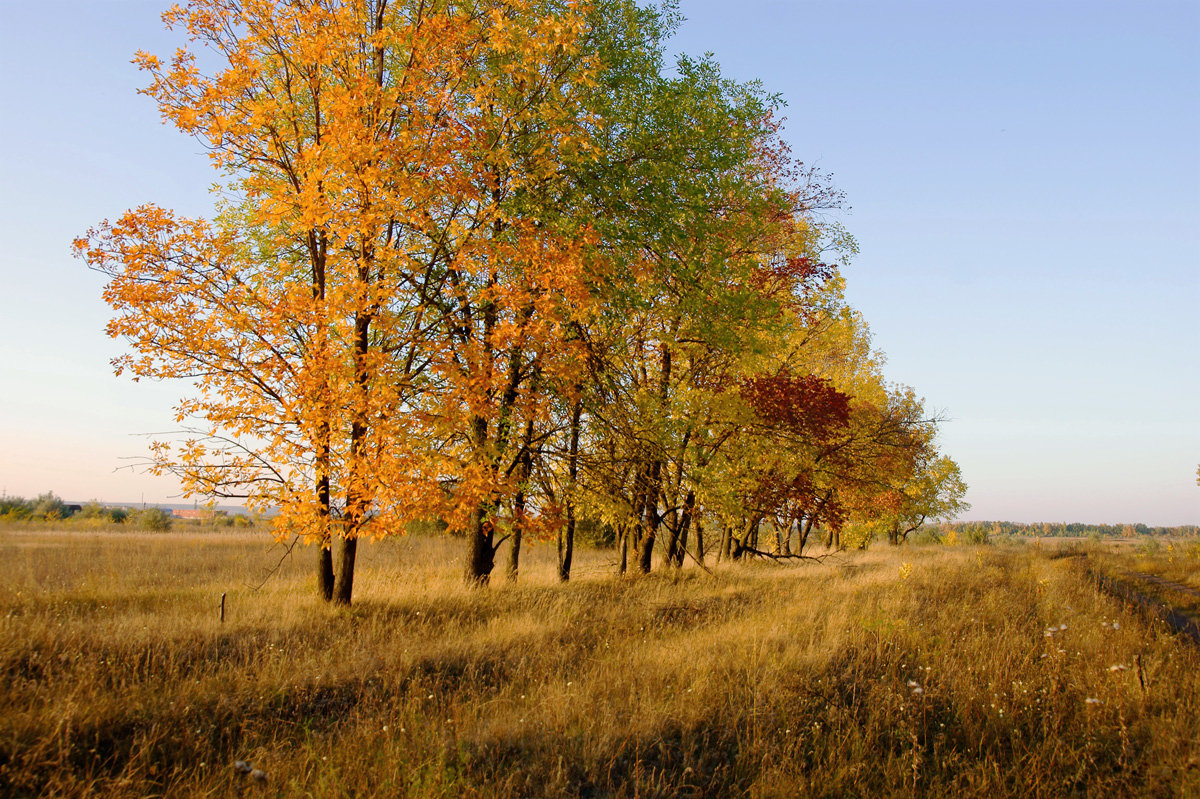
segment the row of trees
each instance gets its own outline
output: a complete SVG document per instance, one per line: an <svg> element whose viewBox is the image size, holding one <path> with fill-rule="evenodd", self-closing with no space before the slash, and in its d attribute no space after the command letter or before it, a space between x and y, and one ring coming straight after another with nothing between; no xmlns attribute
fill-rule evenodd
<svg viewBox="0 0 1200 799"><path fill-rule="evenodd" d="M826 262L853 253L853 240L823 215L842 201L823 176L793 160L778 133L777 102L756 85L728 81L711 58L664 63L663 45L677 19L673 9L641 9L633 0L194 0L165 14L218 68L207 75L185 48L168 61L139 53L164 119L205 143L224 181L220 213L210 222L143 205L75 242L79 255L110 278L104 294L116 314L107 331L131 346L115 367L139 377L191 380L197 390L177 408L191 434L153 447L156 468L176 473L191 494L244 498L253 509L278 508L277 535L299 534L317 546L319 588L326 599L350 602L357 542L434 518L467 538L466 579L486 584L507 541L509 574L516 577L524 540L557 539L561 579L570 575L575 529L583 519L615 530L623 569L651 570L655 551L673 568L716 544L721 555L800 556L814 534L833 547L845 523L857 520L896 542L926 519L958 511L965 490L955 464L935 449L936 423L911 389L886 385L864 321L843 301L841 274Z"/></svg>

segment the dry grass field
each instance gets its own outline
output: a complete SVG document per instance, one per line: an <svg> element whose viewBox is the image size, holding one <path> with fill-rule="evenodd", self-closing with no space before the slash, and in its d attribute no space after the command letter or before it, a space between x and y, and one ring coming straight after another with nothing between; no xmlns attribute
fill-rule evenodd
<svg viewBox="0 0 1200 799"><path fill-rule="evenodd" d="M472 592L461 586L458 542L412 536L362 547L354 607L338 611L317 602L310 578L311 551L298 551L258 588L282 554L263 533L163 534L0 531L0 796L408 796L417 797L702 796L1200 796L1200 652L1096 589L1082 562L1036 546L887 548L796 566L751 564L619 580L611 577L611 554L584 551L571 584L553 582L553 547L532 547L520 582ZM1195 556L1172 563L1188 575L1200 568ZM263 773L252 777L234 769L237 760ZM226 621L217 619L220 594L227 593Z"/></svg>
<svg viewBox="0 0 1200 799"><path fill-rule="evenodd" d="M1093 554L1092 560L1094 567L1142 594L1200 620L1200 542L1195 541L1162 543L1151 540L1136 546L1114 547Z"/></svg>

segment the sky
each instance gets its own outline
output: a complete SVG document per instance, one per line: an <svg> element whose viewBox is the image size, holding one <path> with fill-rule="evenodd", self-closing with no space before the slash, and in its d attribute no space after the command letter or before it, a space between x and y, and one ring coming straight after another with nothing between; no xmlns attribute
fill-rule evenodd
<svg viewBox="0 0 1200 799"><path fill-rule="evenodd" d="M944 418L940 446L961 465L973 508L962 519L1200 524L1200 360L1200 3L1151 0L941 0L680 0L683 22L667 51L698 56L710 51L731 80L756 80L787 103L785 135L796 157L829 173L850 207L835 217L857 238L861 253L843 268L849 301L866 315L891 381L913 386ZM72 258L70 242L101 221L147 201L197 216L210 211L213 173L199 145L160 123L153 101L136 93L147 81L129 62L136 49L169 55L182 41L160 25L160 0L0 0L0 381L0 493L29 497L51 490L70 501L182 502L171 478L147 476L139 465L153 436L176 429L171 408L186 387L115 378L108 363L122 348L104 335L103 278Z"/></svg>

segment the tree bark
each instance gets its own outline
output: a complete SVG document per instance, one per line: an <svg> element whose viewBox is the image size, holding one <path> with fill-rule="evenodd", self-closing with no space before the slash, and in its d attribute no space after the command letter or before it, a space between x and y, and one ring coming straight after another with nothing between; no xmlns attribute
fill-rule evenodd
<svg viewBox="0 0 1200 799"><path fill-rule="evenodd" d="M506 576L509 581L517 581L519 574L519 561L522 541L524 521L524 508L525 500L523 491L519 491L514 500L514 521L506 569Z"/></svg>
<svg viewBox="0 0 1200 799"><path fill-rule="evenodd" d="M464 577L467 584L474 587L486 587L489 583L490 575L494 567L495 548L493 543L494 531L488 518L490 509L489 503L478 504L472 511L467 529L468 549ZM486 447L488 431L488 420L480 415L472 419L472 440L477 452L482 452Z"/></svg>
<svg viewBox="0 0 1200 799"><path fill-rule="evenodd" d="M658 511L658 496L659 492L661 463L656 462L652 466L651 478L645 507L640 547L636 553L639 572L646 574L650 572L652 567L652 554L658 530L661 523L661 517Z"/></svg>
<svg viewBox="0 0 1200 799"><path fill-rule="evenodd" d="M319 594L324 601L328 602L332 600L334 591L334 579L331 532L329 479L327 471L317 480L317 495L323 528L318 552L317 565L317 585Z"/></svg>
<svg viewBox="0 0 1200 799"><path fill-rule="evenodd" d="M639 573L649 573L651 569L653 548L658 528L661 520L658 513L658 499L660 480L661 462L655 461L639 467L637 482L638 487L635 502L635 522L632 528L634 560Z"/></svg>
<svg viewBox="0 0 1200 799"><path fill-rule="evenodd" d="M519 573L519 563L525 523L525 495L524 488L530 478L532 471L532 451L533 423L530 419L526 424L523 447L520 457L520 464L521 486L514 499L514 515L512 537L507 564L506 575L509 580L517 581Z"/></svg>
<svg viewBox="0 0 1200 799"><path fill-rule="evenodd" d="M798 539L798 547L797 551L802 554L813 529L815 524L816 515L810 514L806 514L800 532Z"/></svg>
<svg viewBox="0 0 1200 799"><path fill-rule="evenodd" d="M565 530L560 530L558 541L558 577L560 582L569 581L573 555L573 541L575 532L576 522L573 506L568 502Z"/></svg>
<svg viewBox="0 0 1200 799"><path fill-rule="evenodd" d="M730 542L728 557L733 560L739 560L744 549L744 539L749 533L749 521L743 517L738 528L738 533L735 534L732 527L729 529Z"/></svg>
<svg viewBox="0 0 1200 799"><path fill-rule="evenodd" d="M618 575L623 576L627 573L628 555L628 546L629 524L621 524L618 544L619 552Z"/></svg>
<svg viewBox="0 0 1200 799"><path fill-rule="evenodd" d="M331 542L322 542L319 547L317 562L317 581L319 594L324 601L328 602L332 600L334 591L334 575Z"/></svg>
<svg viewBox="0 0 1200 799"><path fill-rule="evenodd" d="M468 585L478 587L486 587L489 583L490 575L494 567L495 548L493 542L493 531L490 523L487 519L487 508L479 506L472 512L468 532L468 556L466 565L465 578Z"/></svg>
<svg viewBox="0 0 1200 799"><path fill-rule="evenodd" d="M690 528L693 519L695 503L695 491L689 491L685 498L682 510L678 516L675 528L671 532L667 553L667 562L676 568L682 568Z"/></svg>
<svg viewBox="0 0 1200 799"><path fill-rule="evenodd" d="M573 546L576 523L574 494L578 471L578 453L582 407L582 398L580 395L575 401L572 409L568 458L568 484L566 500L566 511L567 517L565 531L560 531L558 541L558 572L559 580L564 582L569 580L573 556Z"/></svg>
<svg viewBox="0 0 1200 799"><path fill-rule="evenodd" d="M357 543L357 538L343 535L339 537L339 548L338 569L336 575L333 600L336 605L347 605L351 603Z"/></svg>

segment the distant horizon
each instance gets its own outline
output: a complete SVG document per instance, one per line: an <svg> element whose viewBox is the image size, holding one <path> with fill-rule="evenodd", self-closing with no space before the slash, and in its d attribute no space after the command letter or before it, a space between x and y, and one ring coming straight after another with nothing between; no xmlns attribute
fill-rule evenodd
<svg viewBox="0 0 1200 799"><path fill-rule="evenodd" d="M1054 525L1120 526L1127 525L1142 525L1149 528L1171 529L1176 528L1200 527L1200 522L1153 523L1142 520L1119 519L1104 521L1073 519L1054 519L1044 518L1029 520L1017 518L956 517L948 520L928 520L926 524L953 523L993 523L1029 525L1049 524ZM187 509L205 506L207 501L200 500L184 501L152 500L114 501L93 497L83 500L69 498L51 489L50 493L69 505L84 505L94 502L106 507L135 508L139 506L173 509ZM213 507L217 510L251 512L245 505L217 501ZM42 495L45 491L29 495L4 491L0 492L0 498L18 498L26 500Z"/></svg>

